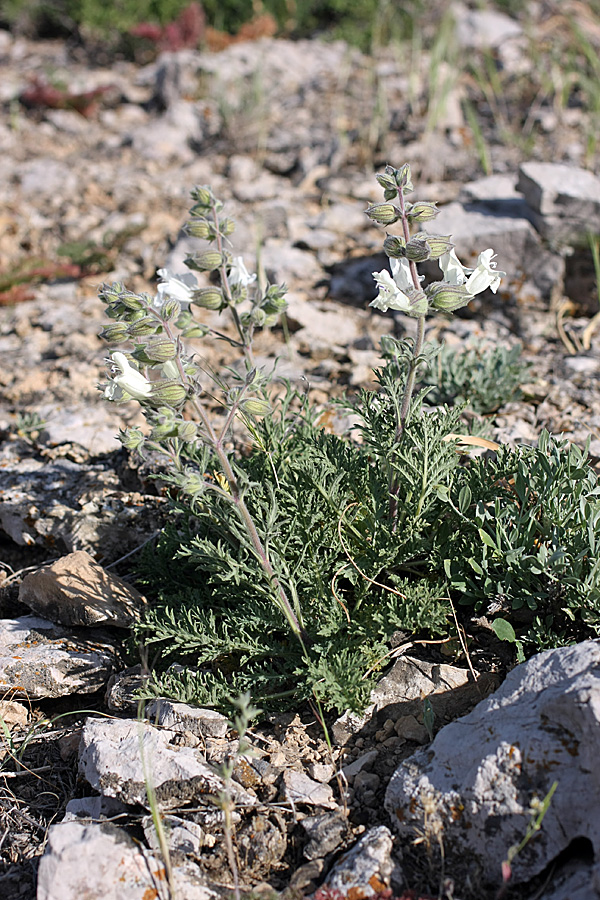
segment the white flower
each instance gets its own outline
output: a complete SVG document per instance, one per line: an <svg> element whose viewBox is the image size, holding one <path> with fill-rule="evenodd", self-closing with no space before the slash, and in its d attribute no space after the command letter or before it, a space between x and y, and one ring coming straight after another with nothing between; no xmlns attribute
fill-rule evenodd
<svg viewBox="0 0 600 900"><path fill-rule="evenodd" d="M372 274L379 288L378 296L369 304L385 313L389 309L404 312L410 315L421 314L415 308L415 289L408 260L392 258L390 261L392 277L387 270Z"/></svg>
<svg viewBox="0 0 600 900"><path fill-rule="evenodd" d="M475 295L489 288L495 293L500 285L501 279L507 273L500 271L496 271L496 262L492 261L495 255L491 248L479 254L477 266L472 273L466 283L466 287L470 294Z"/></svg>
<svg viewBox="0 0 600 900"><path fill-rule="evenodd" d="M111 380L107 386L104 393L105 398L111 400L122 399L124 394L140 401L148 398L152 388L151 384L142 373L131 365L126 356L121 352L117 351L112 354L111 360L118 373L113 375Z"/></svg>
<svg viewBox="0 0 600 900"><path fill-rule="evenodd" d="M244 287L246 287L253 283L257 278L256 274L250 275L245 265L242 257L240 256L234 258L228 273L228 281L230 286L237 285Z"/></svg>
<svg viewBox="0 0 600 900"><path fill-rule="evenodd" d="M461 285L465 283L473 270L465 267L459 261L454 248L440 256L438 262L444 274L444 281L448 284Z"/></svg>
<svg viewBox="0 0 600 900"><path fill-rule="evenodd" d="M427 308L427 300L423 292L415 288L411 273L409 260L394 258L390 260L393 278L387 270L372 274L379 288L379 294L370 305L384 312L390 309L406 313L411 316L421 316L426 314Z"/></svg>
<svg viewBox="0 0 600 900"><path fill-rule="evenodd" d="M507 273L500 271L496 271L496 263L492 261L495 256L494 251L490 248L479 254L476 269L467 268L461 264L453 249L439 257L439 263L444 275L444 282L453 285L465 285L469 293L473 296L489 288L495 293L499 287L501 279Z"/></svg>
<svg viewBox="0 0 600 900"><path fill-rule="evenodd" d="M406 293L401 290L386 269L378 273L374 271L373 276L377 284L379 292L376 298L372 301L370 305L384 312L390 309L406 312L410 307L410 300Z"/></svg>
<svg viewBox="0 0 600 900"><path fill-rule="evenodd" d="M167 268L158 269L158 275L161 280L157 287L158 296L156 304L160 307L167 298L177 299L186 309L189 304L193 292L198 289L198 284L195 277L192 273L175 274L171 273Z"/></svg>

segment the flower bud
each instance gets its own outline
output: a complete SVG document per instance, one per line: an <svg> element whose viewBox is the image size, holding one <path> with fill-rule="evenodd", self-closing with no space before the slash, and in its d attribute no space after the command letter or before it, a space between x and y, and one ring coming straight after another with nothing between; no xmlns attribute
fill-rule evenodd
<svg viewBox="0 0 600 900"><path fill-rule="evenodd" d="M185 388L180 382L167 380L152 383L151 394L151 399L168 405L172 407L180 406L185 400L187 393Z"/></svg>
<svg viewBox="0 0 600 900"><path fill-rule="evenodd" d="M207 250L184 259L187 267L193 269L200 271L211 271L220 267L225 261L223 254L216 250Z"/></svg>
<svg viewBox="0 0 600 900"><path fill-rule="evenodd" d="M188 421L180 421L177 425L177 437L184 442L191 442L197 437L197 426L194 422Z"/></svg>
<svg viewBox="0 0 600 900"><path fill-rule="evenodd" d="M106 326L99 335L109 343L122 343L128 339L128 329L126 323L114 323Z"/></svg>
<svg viewBox="0 0 600 900"><path fill-rule="evenodd" d="M398 170L394 170L395 179L398 186L402 188L404 194L411 193L414 189L411 177L411 172L410 165L406 163Z"/></svg>
<svg viewBox="0 0 600 900"><path fill-rule="evenodd" d="M224 236L228 236L232 234L235 229L235 223L233 219L227 217L222 219L219 223L219 229L220 233Z"/></svg>
<svg viewBox="0 0 600 900"><path fill-rule="evenodd" d="M250 319L253 324L258 327L262 327L265 323L266 319L266 313L262 309L257 307L253 309L250 315Z"/></svg>
<svg viewBox="0 0 600 900"><path fill-rule="evenodd" d="M194 322L192 314L189 310L183 310L178 318L175 323L176 327L181 330L187 327Z"/></svg>
<svg viewBox="0 0 600 900"><path fill-rule="evenodd" d="M275 296L271 298L266 298L261 307L267 316L279 315L284 312L288 308L288 304L284 296Z"/></svg>
<svg viewBox="0 0 600 900"><path fill-rule="evenodd" d="M203 209L210 209L214 198L210 186L196 186L192 189L191 194L192 199Z"/></svg>
<svg viewBox="0 0 600 900"><path fill-rule="evenodd" d="M188 470L178 478L180 488L182 492L192 497L204 492L206 484L203 477L200 473Z"/></svg>
<svg viewBox="0 0 600 900"><path fill-rule="evenodd" d="M455 285L442 282L436 282L427 287L427 294L432 307L446 312L452 312L467 305L473 297L464 285Z"/></svg>
<svg viewBox="0 0 600 900"><path fill-rule="evenodd" d="M214 227L204 218L194 218L186 223L183 230L190 236L201 239L214 239L215 235Z"/></svg>
<svg viewBox="0 0 600 900"><path fill-rule="evenodd" d="M160 326L160 324L153 316L145 316L132 322L127 326L127 330L130 336L135 337L141 337L155 334Z"/></svg>
<svg viewBox="0 0 600 900"><path fill-rule="evenodd" d="M183 329L181 333L183 338L202 338L207 334L209 329L205 326L199 323L194 322L184 329Z"/></svg>
<svg viewBox="0 0 600 900"><path fill-rule="evenodd" d="M178 318L181 313L181 303L174 297L169 297L163 304L160 311L161 318L166 321L171 321Z"/></svg>
<svg viewBox="0 0 600 900"><path fill-rule="evenodd" d="M393 191L395 196L397 193L397 187L395 179L393 175L393 170L389 173L386 168L386 173L377 173L375 177L380 186L386 191Z"/></svg>
<svg viewBox="0 0 600 900"><path fill-rule="evenodd" d="M383 246L384 251L389 258L401 258L405 256L405 240L397 236L387 235L384 241Z"/></svg>
<svg viewBox="0 0 600 900"><path fill-rule="evenodd" d="M412 239L417 239L426 241L430 251L430 258L437 259L452 249L454 245L450 240L450 235L446 236L438 235L431 235L421 232L414 235Z"/></svg>
<svg viewBox="0 0 600 900"><path fill-rule="evenodd" d="M418 318L426 316L428 311L428 300L423 290L413 290L409 292L409 307L406 311L407 315Z"/></svg>
<svg viewBox="0 0 600 900"><path fill-rule="evenodd" d="M408 218L412 221L428 221L433 219L438 216L440 211L436 207L436 203L432 203L423 201L419 201L409 207L408 214Z"/></svg>
<svg viewBox="0 0 600 900"><path fill-rule="evenodd" d="M404 254L407 259L417 263L419 262L423 262L430 258L430 251L427 241L412 238L406 245Z"/></svg>
<svg viewBox="0 0 600 900"><path fill-rule="evenodd" d="M250 415L262 417L270 414L272 411L270 404L265 400L258 398L249 398L241 401L240 406L244 412Z"/></svg>
<svg viewBox="0 0 600 900"><path fill-rule="evenodd" d="M119 429L118 439L124 448L130 451L141 451L144 443L144 435L140 429L136 427L125 429Z"/></svg>
<svg viewBox="0 0 600 900"><path fill-rule="evenodd" d="M118 301L120 295L125 289L123 283L116 282L111 285L103 284L98 294L100 300L105 303L114 303Z"/></svg>
<svg viewBox="0 0 600 900"><path fill-rule="evenodd" d="M202 308L213 310L221 309L224 304L223 294L219 288L215 286L211 286L193 291L191 298L191 303Z"/></svg>
<svg viewBox="0 0 600 900"><path fill-rule="evenodd" d="M146 344L145 351L147 357L154 362L164 362L175 358L177 354L177 346L175 342L165 337L161 337Z"/></svg>
<svg viewBox="0 0 600 900"><path fill-rule="evenodd" d="M168 438L178 436L178 431L176 423L171 419L165 418L164 420L156 422L151 430L150 437L152 441L160 442Z"/></svg>
<svg viewBox="0 0 600 900"><path fill-rule="evenodd" d="M124 291L119 294L119 302L128 309L136 311L139 310L143 310L146 306L146 304L140 296L128 291Z"/></svg>
<svg viewBox="0 0 600 900"><path fill-rule="evenodd" d="M401 216L400 210L391 203L384 203L369 207L365 212L371 219L379 224L385 225L389 225L398 221Z"/></svg>

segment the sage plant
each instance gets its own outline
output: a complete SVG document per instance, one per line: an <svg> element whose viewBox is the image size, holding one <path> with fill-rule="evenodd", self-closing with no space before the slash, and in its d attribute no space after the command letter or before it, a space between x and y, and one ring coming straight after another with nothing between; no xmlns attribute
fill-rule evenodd
<svg viewBox="0 0 600 900"><path fill-rule="evenodd" d="M113 350L108 360L110 381L103 387L106 399L116 402L138 401L150 428L148 435L139 428L124 429L119 436L124 447L142 454L150 450L167 457L170 469L167 480L193 503L211 490L227 500L240 518L250 547L262 566L277 602L296 636L302 640L303 630L300 607L291 603L276 573L244 499L244 486L227 446L236 417L251 427L253 418L269 414L271 408L265 396L265 379L253 364L252 341L255 328L272 326L286 307L284 285L267 285L263 291L258 287L256 275L250 275L241 257L233 257L226 246L235 224L221 215L223 206L208 187L196 187L192 193L194 204L186 230L190 235L205 240L209 246L186 259L187 267L208 276L201 285L191 272L177 276L162 268L156 296L132 293L121 284L103 285L99 295L112 322L103 329L102 336L111 346L127 345L126 349ZM213 379L221 390L227 412L222 426L214 426L205 401L209 395L202 385L202 368L196 357L185 349L184 340L208 336L224 339L239 350L245 362L245 373L228 384L218 377ZM196 320L196 309L229 311L236 336L230 336ZM206 454L189 452L190 448L212 451L222 470L215 479L205 472Z"/></svg>
<svg viewBox="0 0 600 900"><path fill-rule="evenodd" d="M205 243L185 261L189 271L181 275L160 268L156 295L129 292L122 284L103 285L99 293L111 321L101 333L110 346L108 382L102 386L106 399L118 403L136 400L146 417L147 428L122 429L119 440L131 451L160 453L168 463L161 477L191 514L203 514L215 531L215 552L234 580L239 576L238 562L227 556L229 546L238 546L258 563L259 571L252 575L252 592L267 593L284 615L316 685L326 685L332 697L336 690L332 673L348 663L343 651L326 672L318 643L331 626L318 633L308 618L318 618L314 608L304 616L299 596L300 570L305 558L289 563L290 545L277 522L287 497L276 495L281 486L276 470L273 483L253 481L242 459L231 449L233 424L240 419L259 442L259 419L271 416L269 380L255 365L252 346L255 330L275 324L286 306L284 285L260 285L257 276L249 273L241 256L234 256L229 247L234 224L208 186L193 189L193 207L185 231ZM413 469L402 440L408 425L418 365L422 357L426 316L431 310L455 311L488 287L496 291L503 273L496 271L492 249L482 252L474 269L461 265L449 237L410 232L412 225L432 220L438 213L435 203L406 201L412 187L408 164L399 169L389 167L376 177L384 190L384 202L366 210L372 220L389 227L400 224L400 234L387 234L383 245L392 269L374 273L379 292L372 305L382 311L395 310L417 319L417 329L403 381L381 383L394 410L387 433L395 440L390 450L384 507L389 503L390 530L403 527L397 515L401 473L405 484ZM239 353L241 364L224 375L211 373L188 341L206 338L226 341ZM441 454L437 464L427 450L416 490L416 519L424 514L433 470L445 467ZM438 259L442 279L424 288L416 266L427 259ZM381 444L377 407L368 396L362 409L372 408L370 443ZM318 477L318 486L325 508L336 516L336 534L340 531L339 508L328 494ZM229 323L218 329L198 316L204 311L228 315ZM211 417L211 405L217 397L225 412L218 426ZM299 511L289 526L302 519L304 499L296 495L291 502ZM310 490L312 474L301 489L302 480L294 481L294 491ZM359 529L349 524L355 539L364 539ZM211 566L215 559L209 553L205 564ZM283 435L295 430L284 423ZM314 603L312 587L306 604ZM220 536L227 536L222 550L219 544ZM334 457L343 450L331 447ZM336 598L331 614L339 610ZM340 454L336 466L345 462ZM324 605L332 598L323 595Z"/></svg>
<svg viewBox="0 0 600 900"><path fill-rule="evenodd" d="M414 191L409 164L404 164L399 170L387 165L385 172L375 176L384 191L384 202L367 208L366 213L376 223L389 227L398 223L401 228L401 235L386 235L383 246L386 254L390 259L391 274L386 270L373 273L378 289L378 295L370 305L384 312L391 310L398 311L418 321L402 399L396 422L396 442L400 441L404 430L415 385L416 373L423 349L426 315L433 310L451 313L469 303L474 296L489 288L495 293L505 272L496 271L495 254L491 248L479 254L477 266L472 269L463 266L458 259L449 235L433 235L420 231L411 235L411 225L429 221L435 218L439 212L434 202L420 201L413 203L406 201L406 195ZM437 259L443 276L441 280L422 288L423 277L418 274L417 265L430 259ZM391 471L389 488L390 498L390 518L396 520L398 484Z"/></svg>

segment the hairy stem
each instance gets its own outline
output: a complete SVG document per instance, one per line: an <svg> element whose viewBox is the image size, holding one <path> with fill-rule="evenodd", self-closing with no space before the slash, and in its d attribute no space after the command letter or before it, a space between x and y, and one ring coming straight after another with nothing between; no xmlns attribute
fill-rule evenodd
<svg viewBox="0 0 600 900"><path fill-rule="evenodd" d="M271 585L275 589L279 604L296 636L305 650L306 634L295 613L284 589L273 568L259 535L251 514L245 502L228 455L223 445L224 434L218 437L204 408L193 393L190 401L213 449L229 485L232 500L244 525L258 559ZM189 388L192 387L182 364L179 352L175 360L182 384ZM174 341L174 336L167 321L158 316L169 339Z"/></svg>
<svg viewBox="0 0 600 900"><path fill-rule="evenodd" d="M399 416L396 425L395 440L396 444L401 440L410 408L411 401L415 385L418 362L423 346L425 329L425 316L419 316L417 320L417 329L413 345L413 351L408 370ZM395 531L397 525L399 484L392 471L390 471L389 486L389 514ZM403 188L399 186L398 191L399 201L402 218L403 235L406 243L410 241L410 232L405 203ZM409 264L414 287L417 291L421 290L419 277L415 262L411 260Z"/></svg>

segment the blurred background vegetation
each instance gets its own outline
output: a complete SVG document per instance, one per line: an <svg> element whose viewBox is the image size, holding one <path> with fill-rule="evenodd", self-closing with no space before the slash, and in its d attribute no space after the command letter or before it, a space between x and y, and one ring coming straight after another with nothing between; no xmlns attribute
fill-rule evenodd
<svg viewBox="0 0 600 900"><path fill-rule="evenodd" d="M294 37L309 37L318 34L334 38L342 38L364 50L396 40L411 38L415 22L426 15L432 19L438 18L434 8L440 5L429 0L251 0L205 0L202 4L207 24L218 30L233 34L243 25L255 17L266 13L273 17L281 34ZM0 5L0 25L32 37L59 37L84 35L114 41L117 35L127 33L138 24L149 22L164 25L175 20L188 4L190 0L4 0ZM496 0L495 7L515 16L527 6L526 0Z"/></svg>

